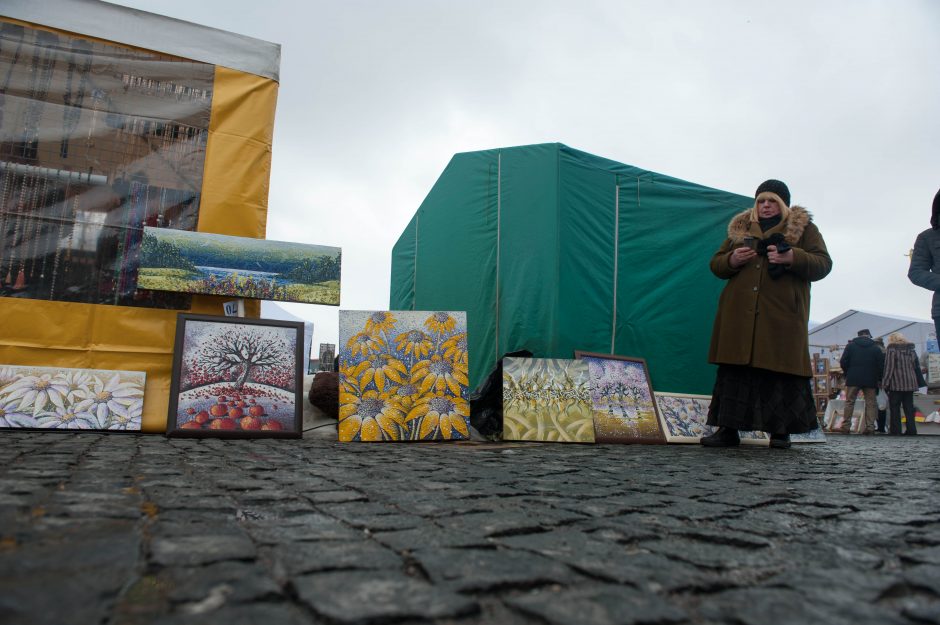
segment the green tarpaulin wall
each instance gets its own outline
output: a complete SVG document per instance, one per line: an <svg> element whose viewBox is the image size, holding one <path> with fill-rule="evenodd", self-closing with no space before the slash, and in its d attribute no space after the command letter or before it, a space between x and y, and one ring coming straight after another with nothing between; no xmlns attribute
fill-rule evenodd
<svg viewBox="0 0 940 625"><path fill-rule="evenodd" d="M537 357L572 358L575 349L645 358L655 390L710 394L715 372L706 357L717 300L723 283L709 272L708 261L725 237L729 218L754 204L752 198L713 189L598 157L560 144L543 144L455 154L395 245L392 254L390 310L467 310L471 387L477 387L505 352L527 348Z"/></svg>

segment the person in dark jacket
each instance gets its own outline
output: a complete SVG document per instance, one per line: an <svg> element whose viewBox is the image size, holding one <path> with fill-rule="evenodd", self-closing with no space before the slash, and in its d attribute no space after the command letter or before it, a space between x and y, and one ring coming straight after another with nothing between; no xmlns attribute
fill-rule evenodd
<svg viewBox="0 0 940 625"><path fill-rule="evenodd" d="M877 403L876 396L883 371L885 355L872 338L869 329L859 330L857 337L848 343L839 362L846 379L846 396L843 423L840 431L845 434L849 433L855 402L859 392L862 392L865 400L865 410L864 423L858 428L862 434L873 434L877 414Z"/></svg>
<svg viewBox="0 0 940 625"><path fill-rule="evenodd" d="M885 358L883 386L888 393L890 413L889 435L901 435L901 422L900 409L903 404L906 420L905 435L917 435L913 395L915 390L926 385L915 350L914 344L909 342L902 334L897 332L890 335Z"/></svg>
<svg viewBox="0 0 940 625"><path fill-rule="evenodd" d="M711 259L710 268L715 276L726 281L720 297L714 323L708 359L718 366L707 423L719 428L714 434L701 438L701 444L711 447L730 447L740 444L739 430L758 430L770 433L770 447L789 448L791 434L808 432L818 427L815 402L810 385L813 372L810 360L807 329L810 304L810 283L823 279L833 267L823 237L805 208L790 204L790 190L780 180L766 180L756 189L754 206L734 216L728 225L727 237Z"/></svg>
<svg viewBox="0 0 940 625"><path fill-rule="evenodd" d="M940 190L933 199L932 207L931 228L922 232L917 236L911 256L908 274L909 280L916 285L934 292L931 312L938 338L940 338Z"/></svg>

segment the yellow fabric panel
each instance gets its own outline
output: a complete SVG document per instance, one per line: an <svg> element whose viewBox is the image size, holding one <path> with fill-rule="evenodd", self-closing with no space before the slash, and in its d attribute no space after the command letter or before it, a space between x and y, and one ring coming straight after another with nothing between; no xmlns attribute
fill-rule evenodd
<svg viewBox="0 0 940 625"><path fill-rule="evenodd" d="M277 83L260 77L217 66L208 141L198 231L238 236L265 238L267 203L270 174L274 111L277 97Z"/></svg>
<svg viewBox="0 0 940 625"><path fill-rule="evenodd" d="M143 371L147 374L142 424L144 432L165 432L170 390L177 311L7 298L0 298L0 364L27 365L73 368ZM264 238L265 232L274 115L277 95L277 83L267 79L217 66L197 231ZM192 312L222 315L222 302L232 298L212 296L193 296ZM246 316L257 318L260 314L260 301L245 301Z"/></svg>

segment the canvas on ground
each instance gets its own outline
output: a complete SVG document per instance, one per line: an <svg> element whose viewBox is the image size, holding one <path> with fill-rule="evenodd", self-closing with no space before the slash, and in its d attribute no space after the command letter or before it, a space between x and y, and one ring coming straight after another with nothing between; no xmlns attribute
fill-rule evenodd
<svg viewBox="0 0 940 625"><path fill-rule="evenodd" d="M338 435L340 441L416 441L469 439L469 363L466 313L462 311L339 311L339 416Z"/></svg>
<svg viewBox="0 0 940 625"><path fill-rule="evenodd" d="M140 431L146 374L142 372L5 365L0 365L0 428L16 429L20 428Z"/></svg>
<svg viewBox="0 0 940 625"><path fill-rule="evenodd" d="M301 381L303 322L295 322L185 314L178 316L167 434L171 436L208 436L253 438L264 437L300 437L302 413Z"/></svg>
<svg viewBox="0 0 940 625"><path fill-rule="evenodd" d="M707 424L708 411L712 396L691 394L655 392L655 396L661 421L668 443L699 443L702 437L712 434L716 428ZM769 445L769 440L766 433L758 431L738 431L742 444L751 445Z"/></svg>
<svg viewBox="0 0 940 625"><path fill-rule="evenodd" d="M581 361L557 359L503 358L503 439L508 440L583 443L595 442L594 424L592 414L587 364Z"/></svg>
<svg viewBox="0 0 940 625"><path fill-rule="evenodd" d="M341 248L151 227L144 227L136 286L140 289L170 291L316 304L340 305Z"/></svg>
<svg viewBox="0 0 940 625"><path fill-rule="evenodd" d="M660 444L666 442L660 426L646 364L644 359L577 351L574 355L588 365L591 397L596 439L598 443L643 443Z"/></svg>

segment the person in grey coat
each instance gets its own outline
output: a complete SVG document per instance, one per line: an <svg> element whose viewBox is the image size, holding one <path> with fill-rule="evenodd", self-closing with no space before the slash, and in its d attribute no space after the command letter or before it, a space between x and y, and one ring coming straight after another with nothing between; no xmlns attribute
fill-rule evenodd
<svg viewBox="0 0 940 625"><path fill-rule="evenodd" d="M862 392L865 400L865 414L863 426L859 428L862 434L870 434L874 432L877 413L876 395L882 376L885 356L881 349L874 341L869 330L865 329L858 332L858 337L848 343L839 362L846 379L846 396L843 423L840 431L845 434L849 433L855 402L859 392Z"/></svg>
<svg viewBox="0 0 940 625"><path fill-rule="evenodd" d="M922 232L917 236L911 256L908 274L909 280L916 285L934 292L931 312L938 338L940 338L940 190L933 199L932 207L931 228Z"/></svg>

